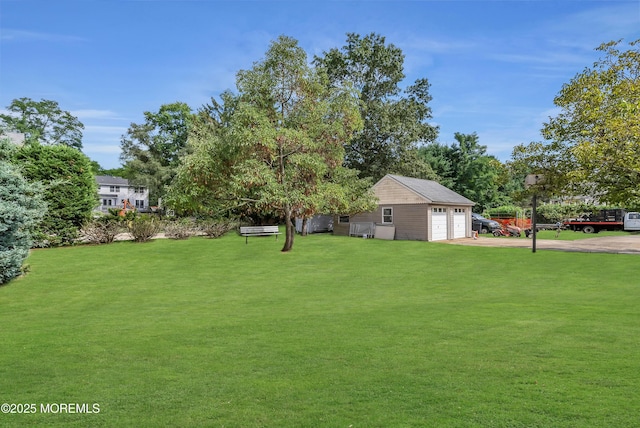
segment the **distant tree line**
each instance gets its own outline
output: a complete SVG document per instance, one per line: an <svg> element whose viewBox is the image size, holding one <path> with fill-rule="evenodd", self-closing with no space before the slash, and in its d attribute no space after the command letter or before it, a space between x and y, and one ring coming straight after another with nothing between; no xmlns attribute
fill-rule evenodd
<svg viewBox="0 0 640 428"><path fill-rule="evenodd" d="M432 121L430 82L424 77L405 85L404 52L378 34L361 35L349 33L345 44L310 59L294 38L283 36L272 42L263 60L237 73L236 92L227 91L195 111L182 101L161 105L157 112L144 112L144 122L131 124L121 140L121 167L107 171L81 153L83 123L50 100L15 99L0 116L0 132L24 133L26 143L13 151L5 148L4 163L29 184L23 190L17 181L10 187L17 192L37 192L48 211L34 210L31 238L36 243L55 245L73 242L97 201L94 173L119 175L150 188L152 205L161 202L178 214L285 222L288 234L283 251L293 247L293 216L306 218L320 212L358 212L372 207L371 184L390 173L435 180L477 203L476 211L507 205L526 206L533 192L544 198L566 195L597 195L601 201L624 206L640 206L640 76L640 41L603 43L598 49L604 56L563 86L554 101L562 111L542 126L543 142L522 143L514 148L511 159L503 163L489 153L477 134L454 133L453 142L443 144ZM526 174L544 175L544 183L526 190L523 185Z"/></svg>
<svg viewBox="0 0 640 428"><path fill-rule="evenodd" d="M389 173L436 180L476 202L479 210L511 202L511 192L522 189L523 175L515 174L495 157L488 154L476 134L454 134L455 142L449 145L437 142L438 128L429 122L432 118L428 79L422 78L405 87L400 86L404 79L404 55L401 49L386 42L385 38L376 34L365 35L348 34L346 44L315 57L305 67L322 77L322 84L329 90L351 91L361 122L342 143L342 165L360 178L372 183ZM211 144L214 135L219 138L232 127L239 116L239 108L248 96L262 109L275 100L273 93L268 100L258 100L257 95L243 95L242 81L237 81L239 93L226 92L194 112L184 103L174 103L161 106L158 112L144 112L145 122L132 125L122 139L122 176L140 181L150 188L152 204L164 197L178 211L243 212L237 207L205 207L221 199L202 186L184 193L177 183L186 183L191 177L180 169L187 162L193 172L195 163L217 164L210 156L217 149L201 147L204 143ZM274 213L249 207L249 198L244 198L245 215L272 217ZM264 69L263 74L271 78L274 74ZM193 158L193 152L200 154L197 162ZM265 91L264 79L259 90Z"/></svg>

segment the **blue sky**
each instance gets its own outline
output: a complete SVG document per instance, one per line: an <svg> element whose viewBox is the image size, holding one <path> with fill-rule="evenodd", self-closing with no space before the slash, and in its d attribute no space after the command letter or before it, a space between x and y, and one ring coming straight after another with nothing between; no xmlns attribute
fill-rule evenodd
<svg viewBox="0 0 640 428"><path fill-rule="evenodd" d="M433 122L440 127L438 142L452 144L454 132L477 133L488 153L507 161L515 144L541 140L539 130L548 117L556 114L552 100L564 84L599 58L594 49L603 42L620 39L627 41L640 39L640 0L532 0L474 1L446 0L293 1L155 0L0 0L0 109L6 108L14 98L51 99L78 117L85 126L82 151L106 168L119 167L120 139L131 123L143 123L143 111L157 111L162 104L184 101L195 110L226 89L235 90L235 74L262 59L270 43L282 34L296 38L311 58L331 48L344 46L348 31L364 35L375 31L405 52L405 86L425 77L431 82Z"/></svg>

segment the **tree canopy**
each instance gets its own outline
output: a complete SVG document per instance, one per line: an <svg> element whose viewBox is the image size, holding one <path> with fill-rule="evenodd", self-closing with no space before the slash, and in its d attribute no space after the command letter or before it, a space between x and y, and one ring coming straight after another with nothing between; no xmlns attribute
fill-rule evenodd
<svg viewBox="0 0 640 428"><path fill-rule="evenodd" d="M44 145L63 145L82 149L82 132L84 125L74 116L70 112L62 110L56 101L48 100L35 101L24 97L14 100L7 108L10 114L0 114L0 128L13 132L17 132L25 134L27 141L36 141Z"/></svg>
<svg viewBox="0 0 640 428"><path fill-rule="evenodd" d="M640 201L640 39L629 43L627 50L622 50L622 41L614 41L602 44L596 50L604 54L591 68L587 68L562 87L554 102L562 111L543 125L542 134L546 141L517 146L512 154L513 160L520 168L545 175L545 190L560 195L575 195L586 194L599 197L600 201L623 205L638 205Z"/></svg>
<svg viewBox="0 0 640 428"><path fill-rule="evenodd" d="M430 165L437 177L436 180L447 187L476 202L476 209L481 210L510 202L510 197L502 190L509 180L507 170L498 159L486 153L487 146L479 144L479 136L475 133L470 134L454 133L455 142L449 146L438 143L433 143L419 148L419 153L423 160Z"/></svg>
<svg viewBox="0 0 640 428"><path fill-rule="evenodd" d="M238 95L228 101L234 104L228 127L208 126L200 119L192 134L193 153L186 156L179 173L174 192L180 194L174 200L192 199L187 195L212 198L224 205L237 207L242 204L252 210L275 213L285 219L286 237L283 251L291 250L294 238L294 216L307 216L334 207L349 209L358 201L372 201L367 193L357 195L349 189L362 184L355 175L343 167L344 149L354 132L360 129L362 124L357 105L357 97L350 86L330 86L322 71L308 65L306 52L291 37L281 36L268 47L264 60L255 63L251 69L240 71L237 76Z"/></svg>
<svg viewBox="0 0 640 428"><path fill-rule="evenodd" d="M162 105L158 112L144 112L144 123L140 124L132 123L126 134L122 136L121 143L122 152L120 158L123 163L126 177L149 188L150 194L150 204L155 205L159 199L165 195L166 189L175 175L180 158L184 153L187 142L189 130L194 117L190 107L186 103L177 102L175 103Z"/></svg>
<svg viewBox="0 0 640 428"><path fill-rule="evenodd" d="M384 37L373 33L363 37L350 32L347 36L347 44L340 49L335 48L314 59L314 63L325 71L333 85L352 85L359 91L361 117L364 121L364 127L353 136L345 147L345 165L360 171L362 177L370 177L375 181L389 173L408 175L419 178L434 178L434 174L416 153L418 144L433 142L437 137L438 129L427 121L431 118L429 83L425 78L416 80L414 84L402 89L399 84L405 77L403 69L404 55L401 49L391 44L387 44Z"/></svg>

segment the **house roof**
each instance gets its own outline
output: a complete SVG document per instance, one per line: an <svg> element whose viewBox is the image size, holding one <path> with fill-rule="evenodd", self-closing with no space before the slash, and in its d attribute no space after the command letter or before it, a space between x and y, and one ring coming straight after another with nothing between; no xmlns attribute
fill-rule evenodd
<svg viewBox="0 0 640 428"><path fill-rule="evenodd" d="M99 185L109 185L128 186L129 184L128 180L120 177L99 175L94 177Z"/></svg>
<svg viewBox="0 0 640 428"><path fill-rule="evenodd" d="M460 205L475 205L474 202L446 187L435 181L388 174L377 183L387 179L393 180L415 193L424 198L430 203L435 203L451 205L453 204Z"/></svg>

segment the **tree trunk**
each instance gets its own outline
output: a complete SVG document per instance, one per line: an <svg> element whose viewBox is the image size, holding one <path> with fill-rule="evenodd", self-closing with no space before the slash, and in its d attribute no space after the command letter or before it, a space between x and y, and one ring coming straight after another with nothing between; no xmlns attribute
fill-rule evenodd
<svg viewBox="0 0 640 428"><path fill-rule="evenodd" d="M306 236L307 234L308 223L308 219L305 215L302 219L301 236Z"/></svg>
<svg viewBox="0 0 640 428"><path fill-rule="evenodd" d="M295 233L295 226L292 220L292 212L291 208L287 206L285 209L285 231L286 229L285 243L281 251L283 252L287 252L291 250L293 246L294 239Z"/></svg>

